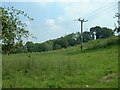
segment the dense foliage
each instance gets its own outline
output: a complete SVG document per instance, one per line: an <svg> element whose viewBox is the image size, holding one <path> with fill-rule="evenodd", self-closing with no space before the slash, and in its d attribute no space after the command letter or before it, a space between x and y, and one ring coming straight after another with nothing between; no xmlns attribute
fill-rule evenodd
<svg viewBox="0 0 120 90"><path fill-rule="evenodd" d="M2 23L1 30L2 28L2 34L0 39L1 39L3 44L2 49L4 52L13 51L15 44L16 41L18 43L16 44L17 46L19 42L20 44L22 40L21 38L24 37L25 37L25 38L29 36L29 33L27 29L26 31L26 25L27 27L26 23L23 23L20 19L20 15L24 15L23 16L28 18L30 20L34 20L28 16L24 11L18 10L13 7L0 7L0 9L2 13L1 17L0 15L0 20Z"/></svg>
<svg viewBox="0 0 120 90"><path fill-rule="evenodd" d="M67 35L63 37L63 36L59 38L53 40L49 40L43 43L34 43L30 41L26 42L26 45L25 45L29 53L30 52L37 52L46 51L55 50L63 48L66 48L70 46L74 46L81 43L81 35L78 31L77 33L72 33ZM83 41L84 43L90 41L90 40L94 40L94 33L92 32L96 32L96 39L100 39L107 38L113 36L114 36L114 32L110 29L105 27L102 28L98 26L94 27L93 26L90 30L90 32L86 31L83 33Z"/></svg>

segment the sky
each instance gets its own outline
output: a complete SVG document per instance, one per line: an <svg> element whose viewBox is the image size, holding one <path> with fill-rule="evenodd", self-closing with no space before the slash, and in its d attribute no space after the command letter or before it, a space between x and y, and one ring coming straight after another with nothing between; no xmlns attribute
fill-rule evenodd
<svg viewBox="0 0 120 90"><path fill-rule="evenodd" d="M117 14L118 10L118 6L117 3L119 0L79 0L60 0L57 1L53 0L43 0L45 1L38 0L32 1L28 0L23 2L19 1L6 0L2 0L2 4L3 8L5 6L9 7L13 6L17 9L19 9L25 11L28 15L34 19L33 21L29 21L29 20L23 17L21 19L23 23L24 21L28 25L26 29L36 37L37 39L29 37L30 38L24 39L25 43L27 41L31 41L35 43L41 43L51 39L55 39L66 35L71 33L75 33L80 31L80 22L74 20L79 18L80 17L82 19L88 20L88 22L85 22L83 27L84 31L89 31L91 27L99 26L103 27L107 27L113 29L115 28L115 23L117 26L117 18L114 18L116 12Z"/></svg>

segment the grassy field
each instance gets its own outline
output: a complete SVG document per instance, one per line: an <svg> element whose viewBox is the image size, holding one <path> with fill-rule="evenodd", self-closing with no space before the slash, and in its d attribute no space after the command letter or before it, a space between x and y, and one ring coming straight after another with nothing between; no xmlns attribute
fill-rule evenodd
<svg viewBox="0 0 120 90"><path fill-rule="evenodd" d="M118 47L116 43L117 39L115 38L109 38L111 39L98 40L89 42L84 44L84 50L80 52L80 47L79 45L65 49L55 50L56 51L41 52L31 53L13 54L9 56L7 55L3 55L3 88L117 88L118 86Z"/></svg>

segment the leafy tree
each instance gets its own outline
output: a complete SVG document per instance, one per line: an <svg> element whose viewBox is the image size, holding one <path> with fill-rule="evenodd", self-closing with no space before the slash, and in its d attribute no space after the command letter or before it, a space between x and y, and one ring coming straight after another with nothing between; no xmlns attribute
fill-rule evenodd
<svg viewBox="0 0 120 90"><path fill-rule="evenodd" d="M101 34L101 27L97 26L95 27L90 28L90 31L92 35L93 40L94 38L94 31L96 34L96 39L100 39L99 38Z"/></svg>
<svg viewBox="0 0 120 90"><path fill-rule="evenodd" d="M35 43L34 46L34 52L40 52L41 50L39 48L40 43L39 45L39 43Z"/></svg>
<svg viewBox="0 0 120 90"><path fill-rule="evenodd" d="M76 38L74 33L70 34L67 34L69 35L65 36L67 40L68 44L68 46L72 46L76 45Z"/></svg>
<svg viewBox="0 0 120 90"><path fill-rule="evenodd" d="M105 27L101 28L100 26L98 26L90 28L90 31L93 37L94 34L92 33L95 32L96 34L96 39L105 38L107 38L114 35L114 32L110 29Z"/></svg>
<svg viewBox="0 0 120 90"><path fill-rule="evenodd" d="M59 38L55 40L54 39L53 46L53 50L61 49L62 48L60 44L61 42L60 43L60 38Z"/></svg>
<svg viewBox="0 0 120 90"><path fill-rule="evenodd" d="M61 49L62 48L61 45L57 44L53 44L53 50Z"/></svg>
<svg viewBox="0 0 120 90"><path fill-rule="evenodd" d="M107 38L114 35L114 33L111 29L104 27L102 29L103 37L101 34L101 38Z"/></svg>
<svg viewBox="0 0 120 90"><path fill-rule="evenodd" d="M67 38L65 37L61 37L60 40L60 44L62 48L67 48L68 44Z"/></svg>
<svg viewBox="0 0 120 90"><path fill-rule="evenodd" d="M13 53L26 53L27 52L27 48L23 45L22 40L21 41L16 43L14 49Z"/></svg>
<svg viewBox="0 0 120 90"><path fill-rule="evenodd" d="M81 36L80 32L77 32L76 35L76 40L77 44L80 44L81 42Z"/></svg>
<svg viewBox="0 0 120 90"><path fill-rule="evenodd" d="M49 51L49 50L53 50L53 41L51 40L49 40L45 42L44 43L46 47L46 50Z"/></svg>
<svg viewBox="0 0 120 90"><path fill-rule="evenodd" d="M10 8L10 7L5 8L1 7L0 6L0 10L2 11L2 16L0 16L0 21L2 21L2 37L0 37L2 40L3 46L5 47L1 48L5 51L9 51L13 49L15 42L16 40L16 42L20 42L22 37L26 37L25 38L29 36L30 35L28 31L26 29L26 25L27 27L26 23L22 23L22 21L21 21L19 16L22 15L26 17L30 20L34 20L28 16L24 11L18 10L13 7Z"/></svg>
<svg viewBox="0 0 120 90"><path fill-rule="evenodd" d="M28 41L27 43L26 41L25 47L27 48L28 52L33 52L34 50L34 43L30 41Z"/></svg>
<svg viewBox="0 0 120 90"><path fill-rule="evenodd" d="M84 32L83 33L83 42L86 42L92 39L91 34L90 32L86 31Z"/></svg>
<svg viewBox="0 0 120 90"><path fill-rule="evenodd" d="M46 45L43 43L39 44L39 48L38 46L40 52L43 51L47 51Z"/></svg>

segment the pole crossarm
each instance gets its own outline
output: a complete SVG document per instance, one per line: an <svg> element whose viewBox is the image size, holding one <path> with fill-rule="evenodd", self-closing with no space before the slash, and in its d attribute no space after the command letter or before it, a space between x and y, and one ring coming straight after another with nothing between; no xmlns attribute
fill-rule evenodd
<svg viewBox="0 0 120 90"><path fill-rule="evenodd" d="M85 20L80 18L78 19L73 20L76 21L87 22L89 20Z"/></svg>
<svg viewBox="0 0 120 90"><path fill-rule="evenodd" d="M83 22L87 22L88 20L83 19L79 18L74 20L75 21L79 21L81 24L81 51L83 47L83 45L82 47L83 39Z"/></svg>
<svg viewBox="0 0 120 90"><path fill-rule="evenodd" d="M120 32L120 0L118 3L118 13L116 13L115 17L119 18L118 19L118 22L117 20L118 24L118 30L116 31Z"/></svg>

